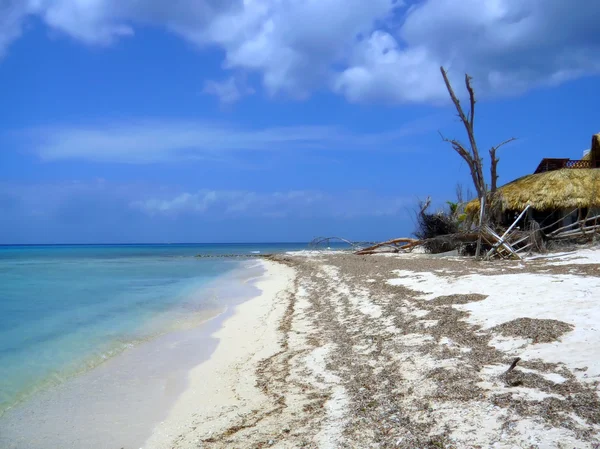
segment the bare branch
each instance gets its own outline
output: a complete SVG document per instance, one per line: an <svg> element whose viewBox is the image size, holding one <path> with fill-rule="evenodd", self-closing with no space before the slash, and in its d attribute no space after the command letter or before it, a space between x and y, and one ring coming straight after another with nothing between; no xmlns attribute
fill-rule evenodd
<svg viewBox="0 0 600 449"><path fill-rule="evenodd" d="M507 144L516 140L516 138L512 137L511 138L506 140L492 148L493 149L489 151L495 150L493 151L495 151L499 149L501 147Z"/></svg>
<svg viewBox="0 0 600 449"><path fill-rule="evenodd" d="M463 110L459 100L455 94L453 89L447 76L447 73L443 67L439 67L441 72L446 86L449 94L454 104L458 114L463 124L467 125L469 122Z"/></svg>
<svg viewBox="0 0 600 449"><path fill-rule="evenodd" d="M347 244L354 249L362 247L366 244L369 245L373 243L369 242L356 242L350 241L341 237L334 236L330 237L318 237L313 239L308 245L312 248L317 248L321 245L329 245L333 242L341 242Z"/></svg>
<svg viewBox="0 0 600 449"><path fill-rule="evenodd" d="M497 188L497 181L499 177L497 173L497 167L499 160L496 155L497 150L506 144L507 144L517 139L513 138L508 139L501 143L491 148L489 151L491 163L490 168L491 182L491 186L490 191L492 194L496 192Z"/></svg>
<svg viewBox="0 0 600 449"><path fill-rule="evenodd" d="M473 126L476 101L474 91L471 85L471 77L467 74L465 77L465 82L470 98L470 112L468 118L465 113L456 95L448 78L446 70L442 67L439 67L449 94L468 135L470 146L470 151L466 150L462 144L455 140L443 139L452 144L453 147L466 162L469 166L477 193L479 198L485 195L486 187L481 158L480 158L474 134Z"/></svg>
<svg viewBox="0 0 600 449"><path fill-rule="evenodd" d="M470 153L469 153L459 141L453 139L449 139L443 136L440 131L440 135L443 141L450 143L452 147L461 157L466 162L469 169L479 198L481 198L482 192L480 187L480 183L476 168L477 164Z"/></svg>
<svg viewBox="0 0 600 449"><path fill-rule="evenodd" d="M468 91L470 99L470 117L469 124L472 132L474 128L475 102L476 104L475 94L471 84L472 77L467 74L465 76L465 81L466 87Z"/></svg>
<svg viewBox="0 0 600 449"><path fill-rule="evenodd" d="M464 124L467 131L474 159L478 161L478 174L482 187L482 191L485 191L485 180L483 174L483 170L482 161L479 155L478 149L475 138L473 125L474 123L475 108L476 100L474 90L471 85L472 77L465 73L465 82L467 90L469 94L470 102L470 120L468 124Z"/></svg>
<svg viewBox="0 0 600 449"><path fill-rule="evenodd" d="M467 163L467 164L471 165L474 161L471 155L468 150L464 148L463 144L459 141L454 139L449 139L444 136L438 131L443 141L450 143L453 148Z"/></svg>
<svg viewBox="0 0 600 449"><path fill-rule="evenodd" d="M372 246L359 250L354 253L357 255L367 255L374 254L377 249L384 247L392 247L394 252L398 252L401 250L405 250L413 247L417 244L421 244L421 240L410 238L398 238L376 244Z"/></svg>

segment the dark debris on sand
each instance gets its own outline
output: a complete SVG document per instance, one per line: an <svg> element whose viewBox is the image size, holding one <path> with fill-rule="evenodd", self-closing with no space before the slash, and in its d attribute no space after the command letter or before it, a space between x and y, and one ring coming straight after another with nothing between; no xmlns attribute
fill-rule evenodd
<svg viewBox="0 0 600 449"><path fill-rule="evenodd" d="M504 336L531 339L533 344L542 343L546 343L555 341L568 332L574 329L574 326L567 323L552 319L543 319L520 318L498 325L491 329L492 332L496 332Z"/></svg>
<svg viewBox="0 0 600 449"><path fill-rule="evenodd" d="M459 305L485 300L486 296L477 294L440 296L429 301L419 299L420 292L386 283L394 271L432 272L451 277L475 273L483 275L513 273L516 262L479 263L469 259L458 261L436 258L402 258L361 256L347 254L313 257L275 256L271 259L294 267L297 272L296 294L301 287L307 305L302 313L311 323L303 330L308 347L302 354L283 351L260 366L259 385L281 405L274 413L284 429L292 429L277 435L275 447L317 448L316 435L332 423L327 418L327 404L333 396L328 386L318 393L310 384L308 371L305 386L293 376L295 366L320 347L332 348L327 355L326 370L338 379L347 399L341 436L332 448L489 448L495 443L514 444L506 447L531 447L519 433L518 424L524 420L532 420L545 426L567 432L580 443L577 447L594 447L599 444L600 406L596 384L582 382L563 365L535 360L523 360L509 373L493 378L484 373L488 367L509 367L515 358L491 346L491 340L498 335L531 339L532 343L553 342L573 329L565 322L522 317L488 330L467 322L468 315ZM471 444L456 443L455 432L466 425L477 425L477 417L491 413L502 421L498 434L485 441ZM246 441L247 445L205 447L267 447L268 438L256 427L245 431L236 441ZM289 336L299 332L292 323L301 318L294 306L300 300L294 294L280 331ZM287 388L298 390L306 402L304 414L286 414L292 404ZM575 268L566 266L550 267L535 263L521 269L530 272L572 273ZM587 276L598 275L596 268L583 266L578 274ZM552 382L556 375L562 376L564 382Z"/></svg>

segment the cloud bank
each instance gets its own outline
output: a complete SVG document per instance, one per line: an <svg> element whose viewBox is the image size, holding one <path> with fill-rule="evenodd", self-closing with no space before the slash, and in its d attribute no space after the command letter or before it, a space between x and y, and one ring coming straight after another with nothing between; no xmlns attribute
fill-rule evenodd
<svg viewBox="0 0 600 449"><path fill-rule="evenodd" d="M374 238L379 234L386 235L401 226L411 225L405 209L413 203L400 195L382 195L375 192L359 191L341 193L303 190L289 191L222 190L206 189L183 191L173 187L142 184L119 184L99 179L94 181L33 184L18 184L0 183L0 243L123 242L138 242L269 241L273 240L288 241L308 240L321 233L343 234Z"/></svg>
<svg viewBox="0 0 600 449"><path fill-rule="evenodd" d="M316 191L304 191L270 192L201 190L193 193L185 192L169 197L152 198L134 202L130 205L150 215L178 216L183 214L216 216L229 218L242 217L286 218L297 217L315 218L319 217L352 218L364 216L393 216L401 213L410 202L405 197L377 195L367 191L353 191L343 194L335 194Z"/></svg>
<svg viewBox="0 0 600 449"><path fill-rule="evenodd" d="M132 38L138 25L161 27L202 48L217 47L224 52L224 81L208 81L205 90L220 96L226 102L235 101L254 90L240 87L235 81L248 74L258 75L267 94L304 98L318 89L327 88L353 102L380 102L399 103L436 102L446 97L437 69L442 64L450 68L451 74L459 75L466 71L475 77L481 93L493 95L515 94L537 86L558 84L571 79L600 73L600 29L597 25L600 3L595 0L580 0L576 4L562 0L425 0L416 1L370 0L177 0L7 0L0 7L0 52L5 52L11 42L19 37L28 18L38 17L51 29L87 45L109 45L120 39Z"/></svg>
<svg viewBox="0 0 600 449"><path fill-rule="evenodd" d="M223 154L250 151L370 150L386 148L398 151L407 150L402 139L436 128L436 118L432 116L405 123L393 132L369 133L354 133L341 128L329 126L302 126L256 129L242 128L226 124L199 121L143 119L126 122L27 129L14 133L11 137L45 161L72 160L82 160L101 162L129 163L133 164L216 158Z"/></svg>

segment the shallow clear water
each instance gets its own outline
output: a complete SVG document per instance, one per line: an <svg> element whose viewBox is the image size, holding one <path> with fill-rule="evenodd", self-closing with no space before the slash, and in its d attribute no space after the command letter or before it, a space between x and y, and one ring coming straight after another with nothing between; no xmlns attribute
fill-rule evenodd
<svg viewBox="0 0 600 449"><path fill-rule="evenodd" d="M0 246L0 390L0 413L37 390L61 382L68 377L91 368L128 347L167 331L193 325L211 313L216 314L225 304L209 287L211 283L241 266L242 261L216 258L205 259L193 257L198 254L248 254L303 249L306 245L276 244L236 245L138 245L58 246Z"/></svg>

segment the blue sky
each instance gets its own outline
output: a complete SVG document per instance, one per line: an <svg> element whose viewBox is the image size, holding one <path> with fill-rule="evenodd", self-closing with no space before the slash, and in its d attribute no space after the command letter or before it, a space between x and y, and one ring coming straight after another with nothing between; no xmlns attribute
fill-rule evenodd
<svg viewBox="0 0 600 449"><path fill-rule="evenodd" d="M595 99L600 98L600 32L596 23L600 13L598 1L582 0L575 9L563 0L428 0L412 1L370 0L177 0L7 0L0 4L0 243L305 241L319 235L337 235L362 241L408 235L413 229L412 212L418 200L431 195L439 206L453 197L457 182L469 187L468 168L437 133L465 139L448 99L438 67L444 64L461 96L464 72L472 74L478 95L476 130L481 149L513 136L519 139L501 150L501 183L532 172L542 157L580 157L600 127Z"/></svg>

